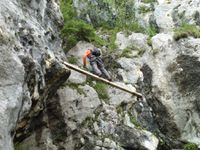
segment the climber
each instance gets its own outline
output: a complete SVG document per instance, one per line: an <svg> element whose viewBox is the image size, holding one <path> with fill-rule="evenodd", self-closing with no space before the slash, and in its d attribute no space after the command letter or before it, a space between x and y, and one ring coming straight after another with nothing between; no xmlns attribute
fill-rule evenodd
<svg viewBox="0 0 200 150"><path fill-rule="evenodd" d="M88 58L90 62L90 64L92 68L92 72L100 77L102 77L110 81L112 80L109 74L105 68L102 60L100 56L101 56L101 50L97 48L92 48L94 49L88 49L85 53L83 59L84 68L86 68L86 58Z"/></svg>

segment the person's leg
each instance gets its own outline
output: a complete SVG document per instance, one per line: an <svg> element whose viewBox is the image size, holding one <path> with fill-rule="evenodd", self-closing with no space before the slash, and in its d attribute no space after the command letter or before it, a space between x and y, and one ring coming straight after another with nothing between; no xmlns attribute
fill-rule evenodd
<svg viewBox="0 0 200 150"><path fill-rule="evenodd" d="M103 75L102 74L102 73L99 69L96 61L94 61L90 63L92 68L93 73L99 76Z"/></svg>
<svg viewBox="0 0 200 150"><path fill-rule="evenodd" d="M108 72L104 67L99 67L99 68L104 76L107 78L105 79L111 80L111 77Z"/></svg>
<svg viewBox="0 0 200 150"><path fill-rule="evenodd" d="M99 69L105 77L106 79L111 80L111 77L108 72L105 68L103 62L99 56L97 59L97 65Z"/></svg>

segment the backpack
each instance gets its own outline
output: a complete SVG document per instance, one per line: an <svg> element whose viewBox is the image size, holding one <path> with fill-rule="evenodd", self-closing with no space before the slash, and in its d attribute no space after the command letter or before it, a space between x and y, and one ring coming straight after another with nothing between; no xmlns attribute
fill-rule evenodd
<svg viewBox="0 0 200 150"><path fill-rule="evenodd" d="M100 49L96 48L95 47L92 51L92 55L93 55L97 57L101 55L101 53Z"/></svg>

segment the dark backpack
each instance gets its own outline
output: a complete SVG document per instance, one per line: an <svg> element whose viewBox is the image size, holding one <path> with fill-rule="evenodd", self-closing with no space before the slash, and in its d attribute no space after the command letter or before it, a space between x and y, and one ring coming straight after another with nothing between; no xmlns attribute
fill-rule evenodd
<svg viewBox="0 0 200 150"><path fill-rule="evenodd" d="M93 55L97 57L101 55L101 53L99 49L98 48L94 48L92 52L92 56Z"/></svg>

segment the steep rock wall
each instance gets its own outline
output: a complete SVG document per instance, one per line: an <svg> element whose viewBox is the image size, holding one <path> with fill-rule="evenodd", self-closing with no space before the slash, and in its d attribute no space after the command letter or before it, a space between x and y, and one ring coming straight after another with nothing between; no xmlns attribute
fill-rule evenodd
<svg viewBox="0 0 200 150"><path fill-rule="evenodd" d="M1 55L0 64L0 95L1 99L0 108L0 149L9 150L13 150L13 139L15 135L15 141L17 142L23 139L33 131L36 127L32 127L31 122L37 124L38 115L44 108L44 102L54 94L59 86L67 79L70 73L64 65L62 65L61 61L64 57L61 47L61 41L59 37L59 31L62 24L62 19L59 8L59 2L54 0L47 1L45 0L40 1L34 0L25 1L25 0L4 0L0 2L0 57ZM17 121L19 125L16 125Z"/></svg>

